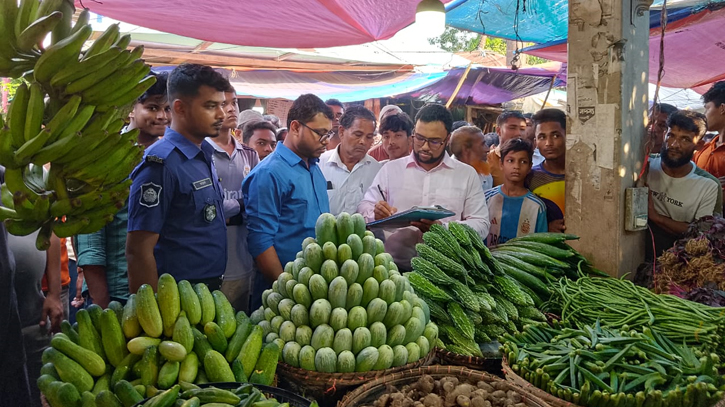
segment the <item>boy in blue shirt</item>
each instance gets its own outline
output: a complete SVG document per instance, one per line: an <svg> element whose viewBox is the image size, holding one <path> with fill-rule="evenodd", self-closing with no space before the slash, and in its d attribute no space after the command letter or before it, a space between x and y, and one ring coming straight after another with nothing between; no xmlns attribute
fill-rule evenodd
<svg viewBox="0 0 725 407"><path fill-rule="evenodd" d="M504 183L485 192L486 201L489 210L490 228L486 243L489 247L504 243L515 237L537 232L546 232L548 228L546 213L546 207L543 201L526 188L525 181L532 167L532 160L533 150L531 145L520 137L505 142L500 151Z"/></svg>

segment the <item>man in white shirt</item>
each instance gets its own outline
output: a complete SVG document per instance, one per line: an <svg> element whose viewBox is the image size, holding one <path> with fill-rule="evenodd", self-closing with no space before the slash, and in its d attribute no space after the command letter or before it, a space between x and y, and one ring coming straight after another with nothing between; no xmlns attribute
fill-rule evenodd
<svg viewBox="0 0 725 407"><path fill-rule="evenodd" d="M410 269L410 259L416 255L415 244L422 241L422 233L426 232L432 224L456 221L469 225L482 237L487 236L490 224L485 198L480 180L475 170L468 165L452 159L445 151L445 147L450 137L453 120L451 115L442 104L430 104L423 107L416 116L413 140L413 151L409 156L389 162L381 169L358 207L358 211L369 222L387 217L401 210L407 210L414 206L426 206L439 205L455 213L456 215L436 222L422 219L418 222L411 222L411 227L385 231L385 247L400 268L405 270Z"/></svg>
<svg viewBox="0 0 725 407"><path fill-rule="evenodd" d="M342 212L355 213L357 207L382 165L366 153L372 145L375 134L376 122L374 114L364 106L352 106L341 116L339 129L340 143L337 147L322 154L319 165L326 180L331 213L337 215Z"/></svg>
<svg viewBox="0 0 725 407"><path fill-rule="evenodd" d="M705 133L706 123L697 113L689 111L678 111L669 116L666 123L668 128L660 156L650 159L646 183L650 190L648 213L649 223L654 239L647 239L646 256L647 261L660 256L662 252L672 247L675 241L687 231L690 223L704 216L711 216L722 208L722 197L718 183L691 161L698 139Z"/></svg>

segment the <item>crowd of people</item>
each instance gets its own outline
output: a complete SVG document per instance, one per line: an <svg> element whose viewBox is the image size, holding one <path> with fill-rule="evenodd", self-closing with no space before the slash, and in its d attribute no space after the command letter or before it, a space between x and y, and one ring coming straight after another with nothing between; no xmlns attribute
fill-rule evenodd
<svg viewBox="0 0 725 407"><path fill-rule="evenodd" d="M31 405L39 405L37 390L27 386L27 378L39 376L41 354L63 318L69 318L69 295L76 307L97 304L104 308L112 301L123 302L143 284L154 286L162 272L223 291L237 310L253 310L261 305L261 294L282 273L286 263L294 260L304 237L314 236L316 219L323 213L361 213L368 223L414 207L440 205L456 214L443 220L416 220L407 227L374 229L401 270L408 270L417 245L431 225L455 221L470 225L490 247L532 232L566 232L565 215L566 114L558 109L545 109L528 116L516 111L502 111L496 122L496 132L487 134L469 123L456 121L442 104L426 104L412 118L395 105L384 106L378 115L361 105L346 106L335 99L324 101L311 93L300 96L291 106L285 123L252 110L240 111L233 86L220 74L209 66L183 64L168 74L154 74L158 81L132 105L126 130L139 129L138 143L147 148L143 160L130 176L133 181L127 205L99 232L74 237L73 244L54 238L47 253L34 248L35 236L15 237L0 229L0 321L2 343L25 343L25 353L7 347L1 352L0 391L34 392ZM705 115L656 104L649 144L647 183L650 189L649 216L653 237L646 253L650 259L666 248L698 217L723 213L722 192L725 185L725 82L718 82L704 95ZM74 285L68 276L77 264L78 280ZM708 130L718 135L704 144Z"/></svg>

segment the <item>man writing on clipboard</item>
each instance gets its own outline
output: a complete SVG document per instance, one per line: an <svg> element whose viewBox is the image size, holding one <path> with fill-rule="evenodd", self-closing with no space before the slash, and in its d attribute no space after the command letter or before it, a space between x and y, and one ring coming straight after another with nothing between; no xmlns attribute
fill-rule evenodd
<svg viewBox="0 0 725 407"><path fill-rule="evenodd" d="M450 137L453 119L444 106L437 104L427 104L416 114L413 141L413 152L408 156L388 162L379 172L358 207L358 212L364 216L367 222L383 219L403 210L416 206L428 206L438 205L455 213L454 216L435 221L424 219L411 222L409 227L388 230L384 230L386 251L392 255L398 267L404 270L410 270L410 259L416 255L415 244L422 242L422 233L426 232L432 224L456 221L469 225L483 237L487 236L490 224L484 194L478 176L473 168L463 163L454 160L445 152L445 147Z"/></svg>

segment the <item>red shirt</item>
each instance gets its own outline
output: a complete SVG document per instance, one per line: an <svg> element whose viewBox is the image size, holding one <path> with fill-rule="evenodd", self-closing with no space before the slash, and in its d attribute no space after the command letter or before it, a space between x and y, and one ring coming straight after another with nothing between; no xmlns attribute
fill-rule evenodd
<svg viewBox="0 0 725 407"><path fill-rule="evenodd" d="M389 157L387 153L384 149L382 143L379 144L371 148L368 152L369 155L379 162L385 160L389 159Z"/></svg>
<svg viewBox="0 0 725 407"><path fill-rule="evenodd" d="M697 166L718 178L725 177L725 143L717 147L716 144L722 135L718 135L712 140L706 144L702 150L695 153L693 160Z"/></svg>

